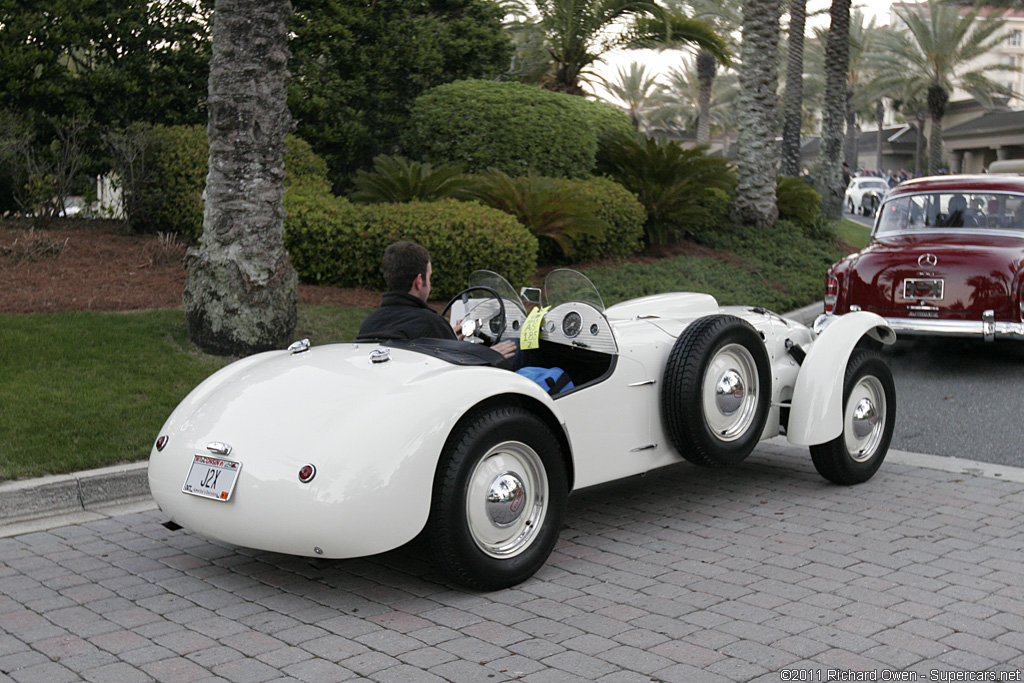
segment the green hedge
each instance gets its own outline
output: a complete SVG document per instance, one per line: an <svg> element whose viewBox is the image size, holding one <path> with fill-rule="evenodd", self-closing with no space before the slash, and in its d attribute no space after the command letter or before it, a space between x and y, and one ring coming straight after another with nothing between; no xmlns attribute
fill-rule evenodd
<svg viewBox="0 0 1024 683"><path fill-rule="evenodd" d="M587 204L591 207L596 217L605 223L604 235L581 235L574 243L573 260L579 262L593 261L608 257L628 257L638 252L643 247L644 227L647 216L645 209L636 196L620 184L608 178L597 177L586 180L570 180L564 181Z"/></svg>
<svg viewBox="0 0 1024 683"><path fill-rule="evenodd" d="M448 199L435 202L416 202L397 204L356 205L343 198L303 188L286 194L285 242L301 281L339 286L356 286L379 290L385 287L379 265L384 249L395 240L408 239L420 243L431 252L433 267L433 298L448 298L465 287L469 273L477 269L489 269L503 275L516 285L528 283L537 266L537 240L510 215L481 205Z"/></svg>
<svg viewBox="0 0 1024 683"><path fill-rule="evenodd" d="M133 217L133 229L142 232L162 232L179 234L190 240L198 239L202 232L204 205L202 195L205 185L208 168L208 150L206 129L201 126L156 126L153 130L152 146L149 153L150 164L147 177L139 189L143 199L137 216Z"/></svg>
<svg viewBox="0 0 1024 683"><path fill-rule="evenodd" d="M153 130L153 143L149 150L150 168L147 178L140 188L144 202L137 218L133 218L132 228L137 231L177 233L190 240L197 240L202 233L204 202L202 197L208 171L208 146L206 129L202 126L156 126ZM294 135L287 135L286 140L285 167L285 188L301 185L324 191L329 187L326 162L313 152L309 144Z"/></svg>
<svg viewBox="0 0 1024 683"><path fill-rule="evenodd" d="M409 157L434 164L450 163L461 165L468 172L481 172L494 167L514 177L531 173L553 177L580 178L589 176L594 166L597 147L596 121L608 115L604 110L586 107L578 97L557 93L518 83L475 80L466 80L435 87L422 95L414 102L401 145Z"/></svg>

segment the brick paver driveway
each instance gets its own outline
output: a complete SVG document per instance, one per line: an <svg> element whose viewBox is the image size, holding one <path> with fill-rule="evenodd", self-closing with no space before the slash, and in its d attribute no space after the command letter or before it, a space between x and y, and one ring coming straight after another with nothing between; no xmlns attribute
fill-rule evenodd
<svg viewBox="0 0 1024 683"><path fill-rule="evenodd" d="M915 673L919 680L963 680L939 672L959 670L1015 680L1024 661L1024 484L888 463L870 483L849 489L829 485L815 474L806 452L771 443L733 471L706 471L683 465L573 495L561 541L549 564L533 579L516 588L490 594L472 594L446 585L415 546L373 558L314 566L304 559L222 546L185 531L168 532L156 510L0 540L0 681L190 681L216 678L242 682L287 679L319 682L362 678L377 681L642 681L855 680L837 676L873 673L879 681Z"/></svg>

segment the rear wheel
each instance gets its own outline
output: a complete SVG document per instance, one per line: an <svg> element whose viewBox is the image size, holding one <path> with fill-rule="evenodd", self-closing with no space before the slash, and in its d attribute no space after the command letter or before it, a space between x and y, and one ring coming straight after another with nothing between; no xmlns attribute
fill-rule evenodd
<svg viewBox="0 0 1024 683"><path fill-rule="evenodd" d="M463 421L449 439L436 474L428 533L437 563L456 581L475 589L496 590L517 584L533 575L546 561L558 539L566 505L568 489L566 470L559 442L544 422L528 411L514 407L499 407L476 412Z"/></svg>
<svg viewBox="0 0 1024 683"><path fill-rule="evenodd" d="M663 421L671 443L683 457L696 464L709 467L722 467L738 463L745 459L759 441L767 420L771 390L771 375L768 354L758 333L749 323L733 316L717 315L696 320L681 334L670 353L663 380L661 401Z"/></svg>
<svg viewBox="0 0 1024 683"><path fill-rule="evenodd" d="M824 478L836 484L853 485L869 480L881 465L888 451L894 427L896 403L894 382L888 365L873 351L856 351L848 362L844 380L843 433L828 443L811 446L810 451L815 468Z"/></svg>

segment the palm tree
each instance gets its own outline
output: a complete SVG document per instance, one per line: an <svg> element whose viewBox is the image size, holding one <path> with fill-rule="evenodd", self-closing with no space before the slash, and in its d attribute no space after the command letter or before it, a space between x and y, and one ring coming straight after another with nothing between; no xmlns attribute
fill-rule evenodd
<svg viewBox="0 0 1024 683"><path fill-rule="evenodd" d="M663 47L666 40L674 44L685 42L701 45L727 61L728 54L721 39L706 24L675 13L669 12L652 0L537 0L537 8L540 14L539 24L546 36L547 48L554 65L553 74L545 85L552 90L582 95L581 82L589 77L588 67L601 60L604 54L616 48L640 48ZM624 23L626 30L617 32L608 30L614 25Z"/></svg>
<svg viewBox="0 0 1024 683"><path fill-rule="evenodd" d="M620 66L617 70L617 79L613 81L602 80L602 87L610 95L624 104L635 129L640 130L645 120L645 113L659 106L663 101L662 89L653 76L648 74L646 66L633 61L629 66L628 70Z"/></svg>
<svg viewBox="0 0 1024 683"><path fill-rule="evenodd" d="M776 201L777 152L775 145L776 116L777 58L779 35L780 0L744 0L743 12L740 122L736 165L738 185L736 195L730 207L731 218L738 223L760 227L772 227L779 216Z"/></svg>
<svg viewBox="0 0 1024 683"><path fill-rule="evenodd" d="M843 127L845 123L848 97L849 30L850 22L850 0L832 0L830 12L831 22L827 37L825 67L825 86L819 171L816 177L817 189L822 198L822 211L828 218L841 219L844 191L841 165L844 143Z"/></svg>
<svg viewBox="0 0 1024 683"><path fill-rule="evenodd" d="M688 65L671 69L664 75L667 81L662 97L663 103L647 115L650 127L669 132L681 132L692 129L702 118L708 122L711 133L723 136L723 150L728 150L728 136L736 126L736 102L739 91L736 73L728 71L716 77L713 81L706 114L701 115L700 104L702 85L695 69Z"/></svg>
<svg viewBox="0 0 1024 683"><path fill-rule="evenodd" d="M961 15L961 6L936 0L928 0L927 10L920 11L905 5L896 7L896 13L906 26L906 32L889 29L880 34L878 48L873 54L871 62L880 84L909 95L924 94L931 124L929 151L929 173L936 173L943 165L942 121L950 95L956 86L964 89L985 107L992 107L992 94L1010 94L1004 87L989 79L985 72L998 71L1015 71L1015 67L999 64L978 67L972 62L996 46L1003 39L1000 30L1006 22L997 18L978 19L978 9L969 8Z"/></svg>
<svg viewBox="0 0 1024 683"><path fill-rule="evenodd" d="M213 17L208 106L209 165L203 233L198 248L189 252L187 280L183 300L190 337L202 350L225 355L245 355L282 346L292 339L297 320L297 277L283 244L284 137L293 122L286 105L288 46L287 23L292 11L290 0L217 0Z"/></svg>
<svg viewBox="0 0 1024 683"><path fill-rule="evenodd" d="M738 52L734 37L742 25L742 10L736 2L724 2L720 0L685 0L694 18L704 22L713 27L725 41L731 53ZM698 144L706 145L710 143L711 115L710 111L713 86L720 60L709 49L699 48L696 55L696 73L700 88L698 102L697 134L696 139Z"/></svg>
<svg viewBox="0 0 1024 683"><path fill-rule="evenodd" d="M806 22L806 0L790 0L789 7L790 20L788 34L787 68L783 104L783 117L781 173L788 176L798 176L800 172L800 136L802 120L804 55L804 34Z"/></svg>

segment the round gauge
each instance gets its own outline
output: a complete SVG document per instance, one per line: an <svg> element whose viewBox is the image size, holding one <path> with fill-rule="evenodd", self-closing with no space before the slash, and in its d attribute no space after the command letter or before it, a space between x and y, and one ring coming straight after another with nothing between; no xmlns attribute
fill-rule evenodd
<svg viewBox="0 0 1024 683"><path fill-rule="evenodd" d="M562 325L562 333L568 338L574 338L580 333L582 326L582 319L580 314L575 311L571 311L563 318Z"/></svg>
<svg viewBox="0 0 1024 683"><path fill-rule="evenodd" d="M590 333L595 336L599 334L600 329L598 325L595 323L590 326Z"/></svg>

